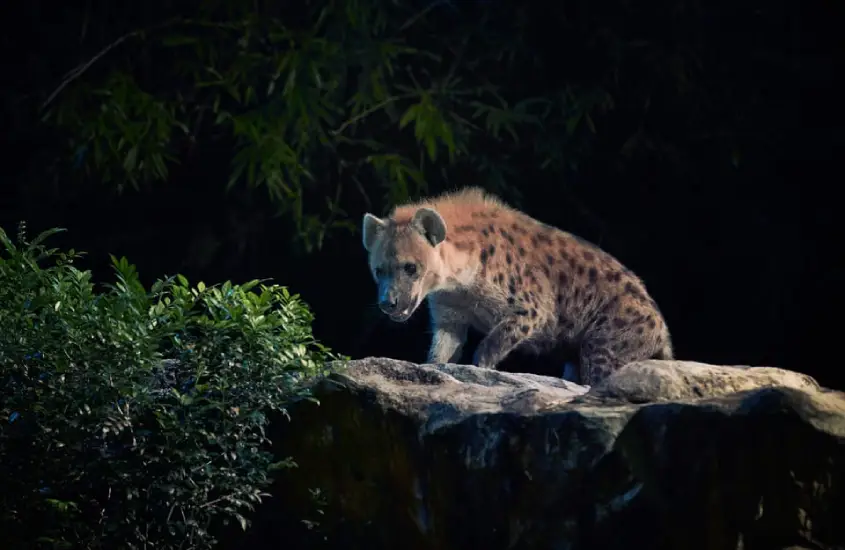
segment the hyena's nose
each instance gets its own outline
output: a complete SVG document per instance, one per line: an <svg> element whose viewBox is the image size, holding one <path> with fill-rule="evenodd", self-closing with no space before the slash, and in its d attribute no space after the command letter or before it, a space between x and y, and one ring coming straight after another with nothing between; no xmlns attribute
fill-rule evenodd
<svg viewBox="0 0 845 550"><path fill-rule="evenodd" d="M386 294L380 299L379 304L380 309L386 314L394 314L398 307L398 300L394 295L390 294Z"/></svg>

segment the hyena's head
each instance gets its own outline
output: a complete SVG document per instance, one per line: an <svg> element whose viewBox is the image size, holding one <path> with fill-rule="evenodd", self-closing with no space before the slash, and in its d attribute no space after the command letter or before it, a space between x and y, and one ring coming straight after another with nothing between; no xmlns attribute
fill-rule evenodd
<svg viewBox="0 0 845 550"><path fill-rule="evenodd" d="M381 219L368 213L363 218L363 244L369 255L369 267L378 287L378 302L380 309L394 321L403 322L410 318L426 296L438 284L441 261L437 247L446 237L446 226L444 220L435 210L428 208L419 208L409 223L398 223L389 219Z"/></svg>

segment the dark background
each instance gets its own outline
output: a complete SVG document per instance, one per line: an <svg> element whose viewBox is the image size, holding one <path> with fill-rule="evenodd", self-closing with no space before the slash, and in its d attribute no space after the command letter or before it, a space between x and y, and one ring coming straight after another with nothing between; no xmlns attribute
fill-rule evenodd
<svg viewBox="0 0 845 550"><path fill-rule="evenodd" d="M835 79L843 72L843 3L783 1L711 4L697 20L676 27L671 2L656 3L626 21L605 6L603 13L589 12L588 26L628 27L656 42L681 43L695 40L703 55L702 87L720 87L719 108L701 112L702 119L725 120L725 139L711 123L705 138L672 126L684 104L654 96L649 121L682 151L680 157L642 155L626 161L622 170L615 161L624 140L621 121L641 115L618 96L615 126L607 123L576 173L538 176L534 166L517 164L508 184L523 197L518 206L536 218L596 242L640 275L661 307L672 330L677 358L714 363L778 366L809 373L826 386L845 387L839 356L843 325L841 211L843 133L842 92ZM147 283L163 275L179 272L206 283L271 278L301 294L315 312L315 335L334 350L354 358L375 355L422 361L429 341L424 307L405 325L391 324L374 308L375 286L369 275L359 234L339 232L320 250L305 254L292 245L292 232L261 191L237 187L225 193L219 175L230 170L224 145L208 145L185 155L166 181L142 191L117 192L95 182L52 186L32 182L46 155L52 155L55 137L21 106L34 91L47 90L79 59L67 47L61 19L75 8L35 2L18 15L3 7L4 124L1 138L5 159L0 200L0 225L11 234L19 220L26 220L31 234L57 225L70 230L52 243L88 252L85 263L101 281L111 277L108 254L128 256ZM599 68L603 61L582 48L566 31L585 4L563 3L555 9L540 3L530 10L531 46L548 70L511 75L514 85L546 89ZM350 195L343 207L356 226L367 208L364 201ZM488 3L455 3L443 22L483 9ZM488 185L478 174L468 173L448 185ZM377 200L369 209L381 215L391 206ZM730 147L742 150L741 163L731 163ZM628 82L637 85L636 72L629 68Z"/></svg>

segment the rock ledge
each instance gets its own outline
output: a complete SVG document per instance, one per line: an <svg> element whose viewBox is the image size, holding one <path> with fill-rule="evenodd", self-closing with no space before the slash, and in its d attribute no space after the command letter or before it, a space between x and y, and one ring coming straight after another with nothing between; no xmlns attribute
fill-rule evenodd
<svg viewBox="0 0 845 550"><path fill-rule="evenodd" d="M845 548L845 525L833 510L845 508L845 394L822 388L809 376L776 368L725 366L676 361L634 362L595 387L587 388L560 379L487 370L465 365L422 365L382 358L354 360L315 387L321 405L301 403L290 410L293 421L280 427L276 438L281 455L292 455L300 467L285 472L256 521L252 542L279 540L287 523L279 518L307 519L314 512L309 490L319 488L327 503L318 533L301 547L458 550L467 549L704 549Z"/></svg>

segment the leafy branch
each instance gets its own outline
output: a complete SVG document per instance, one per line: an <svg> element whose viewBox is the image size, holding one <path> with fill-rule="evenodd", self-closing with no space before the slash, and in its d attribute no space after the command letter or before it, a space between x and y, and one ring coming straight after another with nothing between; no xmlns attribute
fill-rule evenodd
<svg viewBox="0 0 845 550"><path fill-rule="evenodd" d="M331 227L353 228L335 206L307 199L318 188L321 196L336 196L351 181L366 202L406 200L433 188L446 187L454 174L487 170L491 181L506 182L510 177L499 161L504 151L530 151L538 166L563 167L560 128L576 139L580 120L586 120L586 131L596 132L591 106L566 110L563 98L514 96L509 90L509 74L501 69L504 48L522 44L519 35L504 39L492 26L503 23L486 14L444 33L436 1L420 11L369 1L306 8L294 28L284 16L232 1L198 14L165 18L164 22L124 34L68 74L41 105L52 110L43 119L68 132L71 165L93 179L110 183L120 190L167 179L170 165L181 162L187 142L191 151L213 147L231 156L229 172L208 183L228 191L240 186L265 189L269 197L289 219L308 250L320 246ZM148 68L129 63L129 59L150 59ZM527 132L545 137L524 142ZM527 52L509 53L510 63ZM116 50L132 39L133 49ZM102 71L89 71L99 61Z"/></svg>

